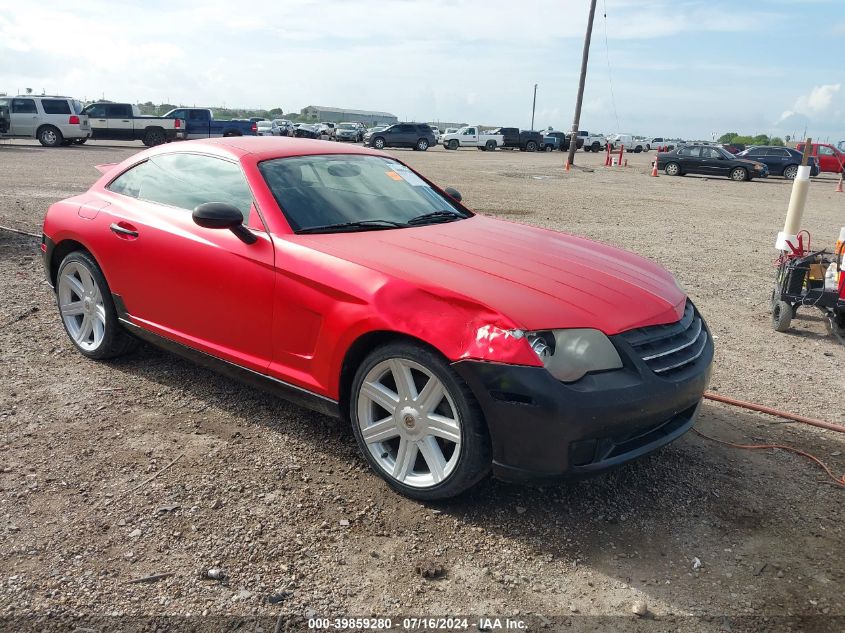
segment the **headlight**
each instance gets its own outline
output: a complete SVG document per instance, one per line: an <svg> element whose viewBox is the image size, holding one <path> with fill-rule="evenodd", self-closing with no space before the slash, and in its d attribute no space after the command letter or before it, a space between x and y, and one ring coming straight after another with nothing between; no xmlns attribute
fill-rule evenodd
<svg viewBox="0 0 845 633"><path fill-rule="evenodd" d="M529 332L525 334L527 340L546 368L556 379L565 382L577 381L589 372L623 368L622 361L612 343L604 333L594 329L561 329L549 331Z"/></svg>

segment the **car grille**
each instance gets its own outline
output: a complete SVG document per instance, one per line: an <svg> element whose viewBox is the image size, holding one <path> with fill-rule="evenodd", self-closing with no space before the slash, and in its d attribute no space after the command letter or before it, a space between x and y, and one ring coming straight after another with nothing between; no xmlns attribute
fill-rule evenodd
<svg viewBox="0 0 845 633"><path fill-rule="evenodd" d="M622 333L619 337L629 344L633 350L656 374L665 377L681 372L703 355L708 343L708 333L703 321L691 302L687 300L683 317L676 323L640 328Z"/></svg>

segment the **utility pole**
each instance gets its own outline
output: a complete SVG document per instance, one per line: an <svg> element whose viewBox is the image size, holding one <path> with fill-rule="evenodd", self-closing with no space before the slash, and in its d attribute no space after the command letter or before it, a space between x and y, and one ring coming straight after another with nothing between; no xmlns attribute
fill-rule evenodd
<svg viewBox="0 0 845 633"><path fill-rule="evenodd" d="M531 131L534 131L535 109L536 109L536 100L538 84L536 82L534 85L534 92L532 108Z"/></svg>
<svg viewBox="0 0 845 633"><path fill-rule="evenodd" d="M577 148L577 140L582 106L589 52L596 5L596 0L591 0L590 8L585 38L583 50L579 86L576 103L575 113L571 133L568 160L569 165L574 165L575 152Z"/></svg>

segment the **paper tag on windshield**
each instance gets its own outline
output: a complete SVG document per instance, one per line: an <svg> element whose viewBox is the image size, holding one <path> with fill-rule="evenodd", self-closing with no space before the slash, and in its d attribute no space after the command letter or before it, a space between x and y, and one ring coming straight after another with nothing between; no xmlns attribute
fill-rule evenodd
<svg viewBox="0 0 845 633"><path fill-rule="evenodd" d="M403 165L397 164L393 171L412 186L428 186L427 183L408 168Z"/></svg>

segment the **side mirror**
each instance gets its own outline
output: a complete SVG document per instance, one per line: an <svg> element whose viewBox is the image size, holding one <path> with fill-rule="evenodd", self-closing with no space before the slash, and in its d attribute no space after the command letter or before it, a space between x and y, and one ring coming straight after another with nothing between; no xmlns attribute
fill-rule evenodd
<svg viewBox="0 0 845 633"><path fill-rule="evenodd" d="M199 226L211 229L229 229L242 241L248 244L257 242L256 236L243 226L243 216L240 210L228 203L211 202L198 205L192 213L192 219Z"/></svg>
<svg viewBox="0 0 845 633"><path fill-rule="evenodd" d="M459 191L452 187L446 187L444 190L446 194L450 196L450 197L458 202L462 202L462 196Z"/></svg>

